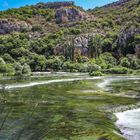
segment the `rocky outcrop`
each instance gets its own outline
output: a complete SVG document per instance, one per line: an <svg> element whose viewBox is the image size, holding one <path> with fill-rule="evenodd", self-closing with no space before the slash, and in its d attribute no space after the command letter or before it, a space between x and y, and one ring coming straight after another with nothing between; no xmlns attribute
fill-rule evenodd
<svg viewBox="0 0 140 140"><path fill-rule="evenodd" d="M74 42L74 52L75 54L79 54L83 56L87 56L89 55L89 51L88 44L91 37L97 35L95 34L99 34L103 36L105 35L101 32L100 31L100 34L98 30L97 30L92 33L84 34L78 35L80 36L75 37ZM62 55L64 52L64 47L66 47L60 44L58 44L54 49L54 54L57 55Z"/></svg>
<svg viewBox="0 0 140 140"><path fill-rule="evenodd" d="M86 36L80 36L75 38L74 41L74 52L75 54L79 54L83 56L88 56L88 35L84 35ZM60 44L58 44L54 49L54 54L57 55L62 55L64 53L65 49L64 47L66 47Z"/></svg>
<svg viewBox="0 0 140 140"><path fill-rule="evenodd" d="M43 3L39 3L35 6L38 8L44 9L48 8L51 9L55 9L56 13L55 11L55 20L57 24L59 24L68 23L69 25L69 22L77 21L86 20L92 19L93 16L88 14L82 10L82 8L77 7L74 5L74 1L66 1L68 2L64 1L66 2L53 2Z"/></svg>
<svg viewBox="0 0 140 140"><path fill-rule="evenodd" d="M26 23L27 22L21 21L17 21L9 19L0 19L0 34L5 34L10 33L14 31L20 32L23 31L27 31L31 30L32 26L31 28L31 25Z"/></svg>
<svg viewBox="0 0 140 140"><path fill-rule="evenodd" d="M134 41L134 37L136 34L140 34L140 28L133 27L130 27L123 29L119 35L118 34L117 45L118 46L122 49L124 49L124 50L127 54L131 54L138 53L136 52L140 49L138 49L138 45L136 46L134 45L137 43L133 43Z"/></svg>
<svg viewBox="0 0 140 140"><path fill-rule="evenodd" d="M86 16L85 12L81 11L78 9L74 7L66 7L64 8L65 7L58 9L55 14L56 23L59 24L61 24L71 22L80 21L88 19L87 18L87 14Z"/></svg>
<svg viewBox="0 0 140 140"><path fill-rule="evenodd" d="M135 36L133 35L140 33L140 28L125 28L127 29L123 29L119 35L118 40L119 45L121 46L125 46L128 39L132 38L133 37Z"/></svg>

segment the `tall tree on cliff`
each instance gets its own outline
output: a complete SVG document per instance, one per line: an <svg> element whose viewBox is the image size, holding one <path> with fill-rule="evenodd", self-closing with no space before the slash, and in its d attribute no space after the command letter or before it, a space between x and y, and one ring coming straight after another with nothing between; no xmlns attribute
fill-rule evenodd
<svg viewBox="0 0 140 140"><path fill-rule="evenodd" d="M76 36L73 35L73 36L64 37L63 40L63 52L66 60L69 60L74 61L74 56L75 58L74 54L75 46L75 40Z"/></svg>
<svg viewBox="0 0 140 140"><path fill-rule="evenodd" d="M100 53L101 55L102 50L101 45L102 47L102 39L101 35L94 35L96 36L91 36L89 40L88 46L89 48L89 56L90 58L94 58L95 56L95 58L99 57Z"/></svg>

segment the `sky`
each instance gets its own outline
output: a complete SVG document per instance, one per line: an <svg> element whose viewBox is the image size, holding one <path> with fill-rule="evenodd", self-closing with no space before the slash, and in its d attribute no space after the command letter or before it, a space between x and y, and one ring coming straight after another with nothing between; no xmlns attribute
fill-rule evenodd
<svg viewBox="0 0 140 140"><path fill-rule="evenodd" d="M39 2L47 2L62 1L70 1L68 0L0 0L0 10L5 10L11 8L17 8L22 6L35 4ZM73 0L77 6L81 6L85 9L93 8L99 6L97 7L102 6L104 5L118 0Z"/></svg>

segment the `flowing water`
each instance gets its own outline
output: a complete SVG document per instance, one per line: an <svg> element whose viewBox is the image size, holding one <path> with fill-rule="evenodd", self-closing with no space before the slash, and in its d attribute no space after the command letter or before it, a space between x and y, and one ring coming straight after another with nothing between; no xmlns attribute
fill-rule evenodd
<svg viewBox="0 0 140 140"><path fill-rule="evenodd" d="M136 109L134 110L128 111L121 113L123 112L119 113L116 113L116 115L118 119L117 123L116 123L117 125L121 130L125 137L129 140L140 140L140 109Z"/></svg>
<svg viewBox="0 0 140 140"><path fill-rule="evenodd" d="M129 96L133 96L139 100L140 90L139 86L140 84L140 78L136 77L121 77L117 76L111 77L89 77L86 75L76 75L71 77L70 75L66 76L66 72L65 75L59 76L45 76L41 77L37 76L34 76L30 79L17 81L17 80L4 79L0 80L0 140L37 140L41 139L46 140L53 140L76 139L83 136L91 135L91 131L96 133L96 128L98 133L98 131L103 129L107 129L105 126L113 127L110 121L106 116L110 115L107 113L99 110L98 108L106 105L123 104L125 100L118 97L107 97L109 96L98 93L103 92L114 94L120 94ZM124 134L125 137L131 140L139 140L140 126L140 113L139 109L134 111L120 113L116 114L118 118L117 125L121 130ZM126 104L132 100L130 99L125 99L127 100ZM124 118L129 115L129 119ZM117 104L117 99L119 102Z"/></svg>

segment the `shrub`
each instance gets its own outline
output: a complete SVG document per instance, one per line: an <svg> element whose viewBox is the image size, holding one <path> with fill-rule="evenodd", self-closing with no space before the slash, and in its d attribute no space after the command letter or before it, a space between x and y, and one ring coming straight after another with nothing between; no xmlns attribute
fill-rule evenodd
<svg viewBox="0 0 140 140"><path fill-rule="evenodd" d="M0 65L4 65L5 64L5 60L4 62L3 58L0 57Z"/></svg>
<svg viewBox="0 0 140 140"><path fill-rule="evenodd" d="M38 31L42 31L43 30L41 26L37 25L36 25L32 27L32 30L33 32Z"/></svg>
<svg viewBox="0 0 140 140"><path fill-rule="evenodd" d="M30 75L31 74L31 70L30 66L25 63L23 66L22 70L22 74L25 75Z"/></svg>
<svg viewBox="0 0 140 140"><path fill-rule="evenodd" d="M22 71L23 67L20 63L16 63L15 66L15 76L22 76Z"/></svg>
<svg viewBox="0 0 140 140"><path fill-rule="evenodd" d="M113 57L111 53L106 52L106 53L101 54L99 58L96 59L96 64L101 66L103 69L108 69L113 67L117 65L117 61L116 58Z"/></svg>
<svg viewBox="0 0 140 140"><path fill-rule="evenodd" d="M102 68L98 65L93 63L91 63L88 65L88 69L90 70L88 70L90 73L94 71L98 71Z"/></svg>
<svg viewBox="0 0 140 140"><path fill-rule="evenodd" d="M128 59L128 58L125 57L121 59L120 64L121 66L129 68L131 64L130 63Z"/></svg>
<svg viewBox="0 0 140 140"><path fill-rule="evenodd" d="M2 56L4 60L6 63L14 63L16 61L9 55L11 54L6 53Z"/></svg>
<svg viewBox="0 0 140 140"><path fill-rule="evenodd" d="M8 64L3 64L5 65L1 64L0 67L0 73L2 73L6 75L13 75L14 73L14 69L12 65Z"/></svg>
<svg viewBox="0 0 140 140"><path fill-rule="evenodd" d="M123 67L117 67L113 68L105 70L106 73L115 74L126 74L131 73L131 70L127 68Z"/></svg>
<svg viewBox="0 0 140 140"><path fill-rule="evenodd" d="M90 73L89 72L90 76L103 76L103 73L99 71L94 71Z"/></svg>
<svg viewBox="0 0 140 140"><path fill-rule="evenodd" d="M140 59L139 59L134 55L128 54L130 55L128 55L125 57L121 59L120 64L121 66L126 67L128 68L137 70L140 69Z"/></svg>

